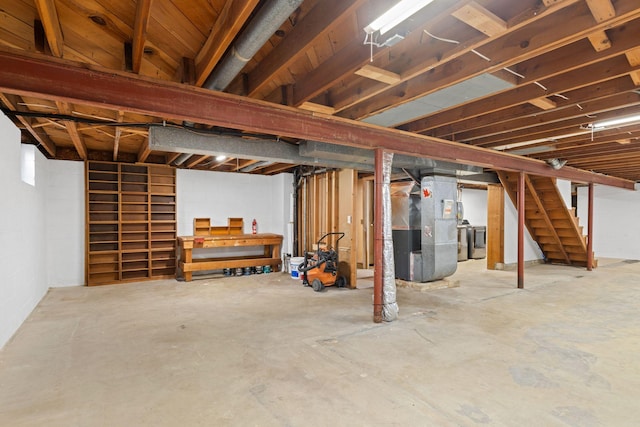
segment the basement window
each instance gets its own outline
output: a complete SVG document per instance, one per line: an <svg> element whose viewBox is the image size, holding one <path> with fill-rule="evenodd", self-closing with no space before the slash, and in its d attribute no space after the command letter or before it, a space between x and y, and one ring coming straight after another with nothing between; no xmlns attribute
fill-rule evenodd
<svg viewBox="0 0 640 427"><path fill-rule="evenodd" d="M21 144L21 177L22 181L32 186L35 186L35 146L33 145Z"/></svg>

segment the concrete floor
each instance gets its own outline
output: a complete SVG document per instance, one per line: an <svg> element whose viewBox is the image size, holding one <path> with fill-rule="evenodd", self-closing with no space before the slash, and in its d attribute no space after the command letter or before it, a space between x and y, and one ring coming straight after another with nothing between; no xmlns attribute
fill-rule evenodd
<svg viewBox="0 0 640 427"><path fill-rule="evenodd" d="M597 270L541 265L526 268L526 290L514 290L515 271L484 271L484 261L464 261L449 282L459 287L433 290L399 288L400 320L391 323L372 324L372 279L361 279L357 290L331 288L318 294L282 273L246 277L216 278L185 283L173 280L91 288L52 289L0 354L0 426L475 426L638 426L640 415L640 263L601 259Z"/></svg>

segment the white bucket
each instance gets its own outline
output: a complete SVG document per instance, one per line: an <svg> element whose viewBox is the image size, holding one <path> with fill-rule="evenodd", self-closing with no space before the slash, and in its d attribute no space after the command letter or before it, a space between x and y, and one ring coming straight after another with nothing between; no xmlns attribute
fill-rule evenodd
<svg viewBox="0 0 640 427"><path fill-rule="evenodd" d="M297 279L301 278L301 275L298 270L298 266L300 266L304 261L304 257L293 257L291 258L290 259L290 268L291 276L293 279Z"/></svg>

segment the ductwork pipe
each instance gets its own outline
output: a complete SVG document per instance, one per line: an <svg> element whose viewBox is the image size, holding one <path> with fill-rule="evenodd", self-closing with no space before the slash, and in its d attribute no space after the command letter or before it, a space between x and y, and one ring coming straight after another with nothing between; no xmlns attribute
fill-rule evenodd
<svg viewBox="0 0 640 427"><path fill-rule="evenodd" d="M238 39L222 59L221 63L217 66L204 83L203 87L213 90L223 91L240 72L248 62L279 28L282 24L299 6L303 0L273 0L265 4L254 17L249 25L241 34Z"/></svg>

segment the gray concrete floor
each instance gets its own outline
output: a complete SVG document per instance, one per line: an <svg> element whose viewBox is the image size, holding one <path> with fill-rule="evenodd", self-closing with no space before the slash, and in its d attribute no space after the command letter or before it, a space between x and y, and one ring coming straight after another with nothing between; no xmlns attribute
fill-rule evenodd
<svg viewBox="0 0 640 427"><path fill-rule="evenodd" d="M0 426L475 426L636 426L640 424L640 263L600 259L600 267L592 272L577 268L541 265L526 268L526 290L515 290L515 271L485 271L483 261L464 261L449 282L458 287L430 290L399 288L400 320L390 323L372 324L372 278L361 279L357 290L331 288L318 294L282 273L247 277L215 278L184 283L173 280L89 288L52 289L0 354Z"/></svg>

